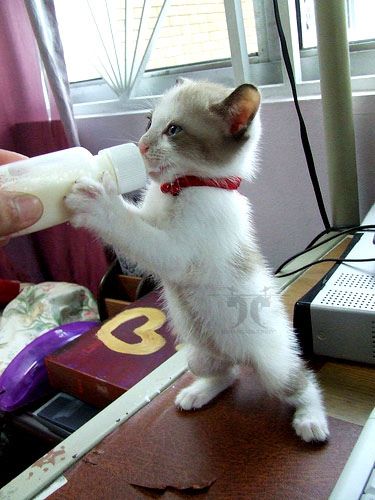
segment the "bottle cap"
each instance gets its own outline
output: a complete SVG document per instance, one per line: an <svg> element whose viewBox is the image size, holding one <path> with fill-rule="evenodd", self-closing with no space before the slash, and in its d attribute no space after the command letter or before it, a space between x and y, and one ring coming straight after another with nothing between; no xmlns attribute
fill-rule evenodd
<svg viewBox="0 0 375 500"><path fill-rule="evenodd" d="M146 183L146 172L143 160L138 148L134 143L128 143L109 148L99 151L98 155L106 155L109 159L116 173L120 193L123 194L131 192L145 187Z"/></svg>

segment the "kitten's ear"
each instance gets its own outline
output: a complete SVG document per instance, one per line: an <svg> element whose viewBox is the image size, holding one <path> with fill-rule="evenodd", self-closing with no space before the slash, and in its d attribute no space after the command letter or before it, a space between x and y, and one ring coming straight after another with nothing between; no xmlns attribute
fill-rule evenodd
<svg viewBox="0 0 375 500"><path fill-rule="evenodd" d="M246 131L248 127L254 118L260 106L260 94L257 88L250 84L243 84L235 89L228 97L221 102L210 107L210 110L218 114L223 117L227 124L229 133L235 137L241 137Z"/></svg>

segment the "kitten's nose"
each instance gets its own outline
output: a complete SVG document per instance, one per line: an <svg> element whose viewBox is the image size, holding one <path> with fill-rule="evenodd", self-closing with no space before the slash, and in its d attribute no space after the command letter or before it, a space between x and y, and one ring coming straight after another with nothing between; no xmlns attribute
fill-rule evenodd
<svg viewBox="0 0 375 500"><path fill-rule="evenodd" d="M145 155L149 149L149 145L144 142L139 142L139 149L142 155Z"/></svg>

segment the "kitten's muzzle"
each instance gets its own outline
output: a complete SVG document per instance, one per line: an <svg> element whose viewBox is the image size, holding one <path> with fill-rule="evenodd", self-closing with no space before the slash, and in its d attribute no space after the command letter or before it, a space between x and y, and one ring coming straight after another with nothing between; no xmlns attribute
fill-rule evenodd
<svg viewBox="0 0 375 500"><path fill-rule="evenodd" d="M146 166L148 175L155 180L160 180L161 176L165 173L168 168L169 167L165 165L161 165L156 167L148 166L147 167Z"/></svg>
<svg viewBox="0 0 375 500"><path fill-rule="evenodd" d="M139 149L141 154L144 155L148 152L149 148L149 145L146 143L142 141L140 141L138 145Z"/></svg>

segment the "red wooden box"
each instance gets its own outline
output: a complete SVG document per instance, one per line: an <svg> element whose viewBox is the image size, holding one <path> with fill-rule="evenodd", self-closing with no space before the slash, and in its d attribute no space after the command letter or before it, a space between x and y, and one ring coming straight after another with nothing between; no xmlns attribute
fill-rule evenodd
<svg viewBox="0 0 375 500"><path fill-rule="evenodd" d="M123 311L104 323L100 327L96 327L80 337L76 341L61 349L46 358L46 365L50 382L53 387L77 397L82 400L99 407L104 407L147 375L168 358L175 353L174 338L166 318L166 314L161 307L160 292L153 291L126 307Z"/></svg>

